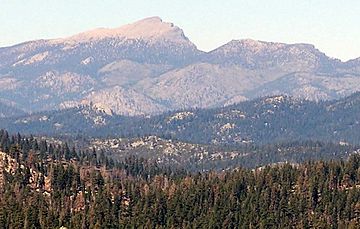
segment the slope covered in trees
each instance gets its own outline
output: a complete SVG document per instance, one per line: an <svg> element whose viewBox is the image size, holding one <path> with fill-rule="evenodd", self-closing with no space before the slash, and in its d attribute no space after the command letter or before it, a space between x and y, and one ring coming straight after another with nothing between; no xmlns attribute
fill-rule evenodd
<svg viewBox="0 0 360 229"><path fill-rule="evenodd" d="M118 138L92 139L80 139L73 142L80 148L93 148L115 159L122 160L130 156L137 156L162 165L181 167L193 172L215 170L219 171L242 167L251 169L271 164L287 163L296 164L302 163L311 160L339 160L348 158L351 155L360 152L360 147L343 143L330 143L315 141L297 141L281 143L274 143L261 146L252 145L238 146L224 146L206 145L187 143L155 137L150 137L127 139Z"/></svg>
<svg viewBox="0 0 360 229"><path fill-rule="evenodd" d="M18 132L51 135L69 135L73 136L80 135L104 137L111 136L134 137L154 135L160 137L194 143L224 145L265 144L269 143L310 140L318 140L328 142L338 142L342 141L360 145L360 135L358 130L360 126L359 114L360 110L360 93L348 97L337 101L315 102L284 96L272 96L245 102L220 108L187 110L167 113L150 117L129 117L113 115L97 108L86 106L64 110L39 113L19 118L0 119L0 126L14 133Z"/></svg>
<svg viewBox="0 0 360 229"><path fill-rule="evenodd" d="M184 171L161 167L145 160L132 157L120 162L112 161L105 156L92 151L86 152L78 152L65 145L61 146L19 136L10 136L3 130L0 134L2 152L0 159L1 170L0 197L0 228L58 228L62 226L70 228L205 228L267 228L271 227L288 228L357 228L360 223L360 158L357 153L345 161L309 162L294 166L289 164L264 167L254 170L240 168L223 172L212 172L191 174Z"/></svg>

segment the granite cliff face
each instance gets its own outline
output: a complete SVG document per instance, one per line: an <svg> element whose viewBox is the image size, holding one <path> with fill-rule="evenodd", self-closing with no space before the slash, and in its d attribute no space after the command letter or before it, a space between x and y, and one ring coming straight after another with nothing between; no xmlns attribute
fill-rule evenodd
<svg viewBox="0 0 360 229"><path fill-rule="evenodd" d="M357 59L346 62L330 58L310 44L287 44L248 40L234 40L210 52L201 51L186 37L181 29L171 23L163 22L159 17L151 17L114 29L101 28L85 32L66 38L32 41L9 47L0 48L0 97L2 103L29 112L57 109L93 103L111 110L117 114L130 115L156 114L168 110L199 107L218 107L266 95L284 94L312 100L327 100L339 98L360 90L360 61Z"/></svg>

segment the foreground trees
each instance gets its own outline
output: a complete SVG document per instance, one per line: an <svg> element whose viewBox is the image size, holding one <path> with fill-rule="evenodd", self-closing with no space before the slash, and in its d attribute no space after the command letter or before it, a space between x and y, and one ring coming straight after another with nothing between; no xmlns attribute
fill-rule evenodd
<svg viewBox="0 0 360 229"><path fill-rule="evenodd" d="M157 166L141 159L131 158L122 163L110 163L101 155L95 156L91 153L72 153L69 160L66 147L53 146L51 152L42 144L35 144L33 139L12 140L7 137L3 142L6 146L7 166L3 160L1 173L3 181L0 193L0 228L58 228L62 226L72 228L239 228L358 228L360 224L360 155L351 156L348 161L310 162L295 166L288 164L264 167L256 170L240 169L224 172L214 172L191 174Z"/></svg>

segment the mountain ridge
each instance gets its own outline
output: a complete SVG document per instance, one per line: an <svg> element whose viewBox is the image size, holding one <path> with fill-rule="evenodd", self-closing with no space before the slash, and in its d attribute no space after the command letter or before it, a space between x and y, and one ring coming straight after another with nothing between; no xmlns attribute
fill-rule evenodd
<svg viewBox="0 0 360 229"><path fill-rule="evenodd" d="M47 40L38 40L0 49L0 98L16 105L19 109L31 112L56 109L85 102L89 103L102 101L104 106L111 106L116 113L124 115L156 114L170 110L193 108L220 107L225 105L268 95L282 94L314 100L327 100L338 99L360 90L360 58L345 62L327 56L311 44L288 44L247 39L231 41L209 52L202 52L188 39L180 28L171 23L165 22L158 17L151 17L114 29L99 29L81 33L67 38ZM120 88L130 93L118 93ZM129 108L127 104L133 104L134 109ZM118 94L113 99L109 94ZM148 109L149 102L152 106Z"/></svg>
<svg viewBox="0 0 360 229"><path fill-rule="evenodd" d="M334 101L317 102L281 95L265 97L239 103L220 108L192 109L173 111L169 111L159 115L150 116L144 115L131 117L114 114L108 107L102 107L96 104L84 105L59 111L49 111L12 118L0 118L0 126L12 132L22 132L27 134L61 136L122 137L130 138L137 137L154 136L186 142L201 144L228 145L261 145L276 142L303 141L312 140L338 143L345 142L356 145L360 145L360 136L358 130L360 123L358 116L360 109L360 93L356 93L348 97Z"/></svg>

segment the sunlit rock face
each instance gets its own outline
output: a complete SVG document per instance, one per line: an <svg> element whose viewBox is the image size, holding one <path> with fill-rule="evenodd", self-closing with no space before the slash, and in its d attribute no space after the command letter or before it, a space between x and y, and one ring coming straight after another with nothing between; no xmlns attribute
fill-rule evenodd
<svg viewBox="0 0 360 229"><path fill-rule="evenodd" d="M100 104L118 114L131 115L144 115L160 113L164 111L191 108L217 107L235 103L261 96L283 94L313 100L326 100L339 98L360 90L360 60L356 59L345 63L339 60L330 58L310 44L288 44L249 40L234 40L210 52L202 52L188 39L180 28L171 23L165 22L158 17L151 17L117 28L101 28L88 31L70 37L48 40L36 40L9 47L0 48L0 99L5 105L28 112L67 108L86 103Z"/></svg>

